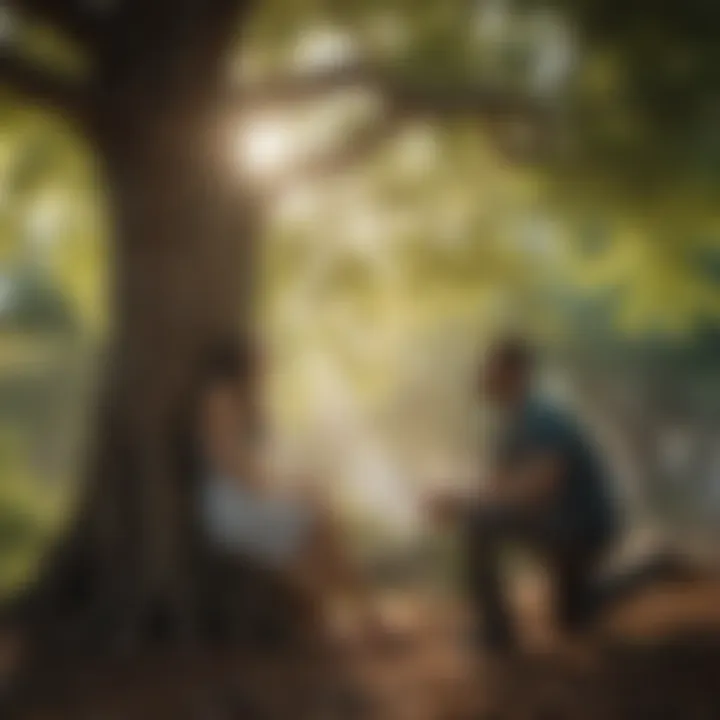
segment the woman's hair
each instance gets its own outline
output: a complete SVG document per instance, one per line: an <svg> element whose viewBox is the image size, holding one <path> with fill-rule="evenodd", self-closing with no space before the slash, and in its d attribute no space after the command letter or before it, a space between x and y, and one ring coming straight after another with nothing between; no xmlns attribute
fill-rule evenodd
<svg viewBox="0 0 720 720"><path fill-rule="evenodd" d="M181 474L192 481L202 470L202 454L200 446L200 420L204 401L208 393L215 387L225 384L234 384L241 392L247 392L249 398L257 382L260 368L260 357L255 344L249 336L241 335L234 337L220 338L209 344L199 357L191 386L179 418L179 435ZM260 419L258 410L254 407L250 409L253 434L260 435Z"/></svg>
<svg viewBox="0 0 720 720"><path fill-rule="evenodd" d="M259 368L259 355L255 345L248 336L241 336L218 339L209 345L201 356L198 368L196 388L200 395L210 387L227 382L237 383L243 389L252 387L256 379Z"/></svg>

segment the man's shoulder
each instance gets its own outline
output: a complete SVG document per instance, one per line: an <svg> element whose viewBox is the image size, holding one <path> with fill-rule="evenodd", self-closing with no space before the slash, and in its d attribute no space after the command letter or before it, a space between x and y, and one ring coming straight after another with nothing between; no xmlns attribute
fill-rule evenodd
<svg viewBox="0 0 720 720"><path fill-rule="evenodd" d="M571 422L571 414L565 406L558 402L544 396L533 396L527 402L525 406L525 417L530 421L545 421L553 423L566 423Z"/></svg>
<svg viewBox="0 0 720 720"><path fill-rule="evenodd" d="M573 416L568 410L559 403L543 397L533 398L527 403L524 415L524 425L530 432L553 437L568 437L577 434L578 428Z"/></svg>

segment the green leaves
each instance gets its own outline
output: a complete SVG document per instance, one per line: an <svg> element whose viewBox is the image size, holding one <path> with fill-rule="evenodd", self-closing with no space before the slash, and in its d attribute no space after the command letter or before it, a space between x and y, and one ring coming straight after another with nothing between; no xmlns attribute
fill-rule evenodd
<svg viewBox="0 0 720 720"><path fill-rule="evenodd" d="M98 330L104 321L105 255L105 232L101 221L102 205L93 165L81 141L65 126L40 112L23 109L5 99L0 99L4 109L0 126L0 251L5 273L22 286L22 311L15 320L36 318L39 307L46 307L40 314L53 315L52 300L45 297L46 290L55 296L58 316L54 319L62 326L74 326L81 317L87 329ZM26 287L27 272L34 278L30 287Z"/></svg>

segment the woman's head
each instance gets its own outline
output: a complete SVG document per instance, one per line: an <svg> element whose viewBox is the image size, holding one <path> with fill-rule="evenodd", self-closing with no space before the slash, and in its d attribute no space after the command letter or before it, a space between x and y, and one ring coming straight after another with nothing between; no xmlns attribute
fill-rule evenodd
<svg viewBox="0 0 720 720"><path fill-rule="evenodd" d="M200 385L204 393L218 389L222 389L241 394L252 395L254 389L260 379L260 364L259 353L253 342L246 336L219 339L209 346L201 358L199 375Z"/></svg>
<svg viewBox="0 0 720 720"><path fill-rule="evenodd" d="M254 343L244 335L234 338L222 339L209 346L200 361L196 387L197 438L205 455L215 455L232 452L256 438L259 421L258 392L261 381L262 369L259 353Z"/></svg>

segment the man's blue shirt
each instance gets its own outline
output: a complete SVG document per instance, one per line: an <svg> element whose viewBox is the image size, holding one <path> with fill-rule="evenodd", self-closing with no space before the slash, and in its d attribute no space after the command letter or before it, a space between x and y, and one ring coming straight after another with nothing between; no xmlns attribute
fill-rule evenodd
<svg viewBox="0 0 720 720"><path fill-rule="evenodd" d="M535 398L526 402L510 421L500 442L498 459L503 466L510 467L536 454L552 453L560 460L563 470L556 498L551 504L550 512L553 521L572 536L592 540L605 540L614 532L616 525L616 515L605 470L595 450L577 423L570 417L551 405Z"/></svg>

